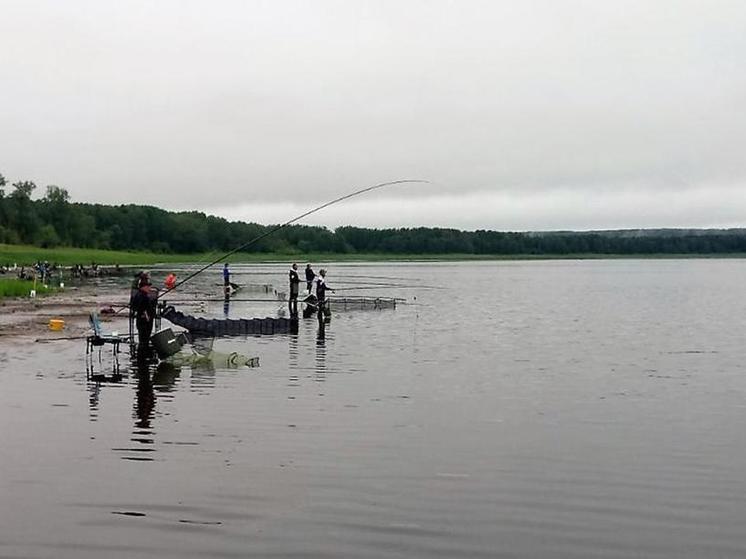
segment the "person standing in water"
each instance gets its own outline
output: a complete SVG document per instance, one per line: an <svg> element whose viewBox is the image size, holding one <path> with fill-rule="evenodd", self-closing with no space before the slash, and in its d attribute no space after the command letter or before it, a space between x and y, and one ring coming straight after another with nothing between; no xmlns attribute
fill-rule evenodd
<svg viewBox="0 0 746 559"><path fill-rule="evenodd" d="M289 311L291 317L297 317L297 301L299 293L299 287L300 281L297 269L297 263L293 263L289 271Z"/></svg>
<svg viewBox="0 0 746 559"><path fill-rule="evenodd" d="M334 290L327 286L325 279L326 273L326 269L321 269L315 280L316 284L316 294L318 302L318 316L319 320L323 320L325 316L329 316L331 314L329 309L327 308L328 302L326 299L326 291L328 290L334 292Z"/></svg>
<svg viewBox="0 0 746 559"><path fill-rule="evenodd" d="M144 271L138 271L134 276L131 285L129 303L129 319L130 323L129 326L130 336L133 332L133 328L135 324L135 320L136 314L134 308L134 300L138 293L143 272ZM76 264L76 269L78 266Z"/></svg>
<svg viewBox="0 0 746 559"><path fill-rule="evenodd" d="M224 287L224 291L229 294L231 289L230 276L229 264L226 262L224 265L223 271Z"/></svg>
<svg viewBox="0 0 746 559"><path fill-rule="evenodd" d="M311 267L310 263L308 263L305 270L305 275L307 286L307 290L310 295L312 291L313 280L316 276Z"/></svg>
<svg viewBox="0 0 746 559"><path fill-rule="evenodd" d="M149 348L150 337L152 332L156 312L157 298L157 291L152 287L148 272L143 272L140 277L139 284L139 288L133 298L131 307L134 315L138 334L138 356L146 356Z"/></svg>

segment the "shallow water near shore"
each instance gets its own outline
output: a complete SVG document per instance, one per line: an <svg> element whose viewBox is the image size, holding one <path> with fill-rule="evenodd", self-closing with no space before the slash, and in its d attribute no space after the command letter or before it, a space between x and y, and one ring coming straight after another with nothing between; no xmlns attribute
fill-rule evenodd
<svg viewBox="0 0 746 559"><path fill-rule="evenodd" d="M259 357L260 368L184 363L132 365L126 349L116 362L108 348L86 360L84 340L39 344L28 338L0 338L0 557L438 557L741 557L746 555L746 444L746 397L743 287L746 283L746 260L617 260L519 262L330 264L329 284L341 294L406 298L395 310L338 312L323 329L314 318L302 321L297 336L216 339L213 350ZM268 316L284 306L257 286L268 282L284 290L286 267L273 264L233 265L234 281L248 285L226 306L220 298L220 269L172 297L195 300L213 293L216 300L205 305L183 302L184 309L212 316ZM126 300L126 285L108 281L100 287ZM127 320L117 318L104 326L124 333Z"/></svg>

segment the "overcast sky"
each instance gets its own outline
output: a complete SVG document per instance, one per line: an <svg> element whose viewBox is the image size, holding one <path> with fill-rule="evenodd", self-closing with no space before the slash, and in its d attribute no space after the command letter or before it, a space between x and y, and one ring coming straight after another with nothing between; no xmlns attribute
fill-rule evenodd
<svg viewBox="0 0 746 559"><path fill-rule="evenodd" d="M171 209L195 209L236 219L275 223L350 191L389 180L409 178L429 179L431 184L403 185L381 190L321 212L305 222L324 225L403 226L423 225L507 230L660 227L746 226L746 1L709 0L337 1L66 1L0 0L0 172L10 179L65 186L75 201L152 204Z"/></svg>

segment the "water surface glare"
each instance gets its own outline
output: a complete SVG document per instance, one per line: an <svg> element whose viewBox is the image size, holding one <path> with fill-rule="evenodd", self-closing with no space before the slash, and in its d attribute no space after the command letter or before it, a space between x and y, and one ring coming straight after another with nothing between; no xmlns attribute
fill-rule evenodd
<svg viewBox="0 0 746 559"><path fill-rule="evenodd" d="M745 260L622 260L464 263L330 264L329 285L345 285L345 294L402 297L409 303L392 310L339 312L322 332L314 318L302 322L298 336L217 339L213 349L260 357L259 369L165 363L137 368L123 352L118 372L107 348L89 364L81 340L38 344L27 338L0 338L0 558L265 557L500 557L511 558L746 557L746 409L743 355ZM227 307L215 300L202 309L209 316L265 316L274 314L282 303L238 300ZM285 265L234 265L234 281L284 287ZM211 278L189 287L186 296L219 295L220 269ZM106 327L127 329L121 320Z"/></svg>

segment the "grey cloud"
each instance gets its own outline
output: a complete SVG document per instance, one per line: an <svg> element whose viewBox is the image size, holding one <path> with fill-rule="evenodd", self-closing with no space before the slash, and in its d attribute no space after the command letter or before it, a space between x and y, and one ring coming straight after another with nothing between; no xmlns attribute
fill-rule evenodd
<svg viewBox="0 0 746 559"><path fill-rule="evenodd" d="M652 202L669 193L699 192L713 184L742 185L746 172L741 147L746 139L746 72L746 4L728 1L591 2L578 0L519 2L221 2L214 4L163 0L159 2L5 2L0 27L3 110L0 114L0 173L66 186L75 200L151 203L167 207L222 208L244 204L313 204L358 187L401 177L432 179L429 197L481 193L534 202L516 207L533 226L545 195L553 200L567 191L608 200L631 190L648 192ZM420 189L407 189L400 196L415 199L422 196Z"/></svg>

